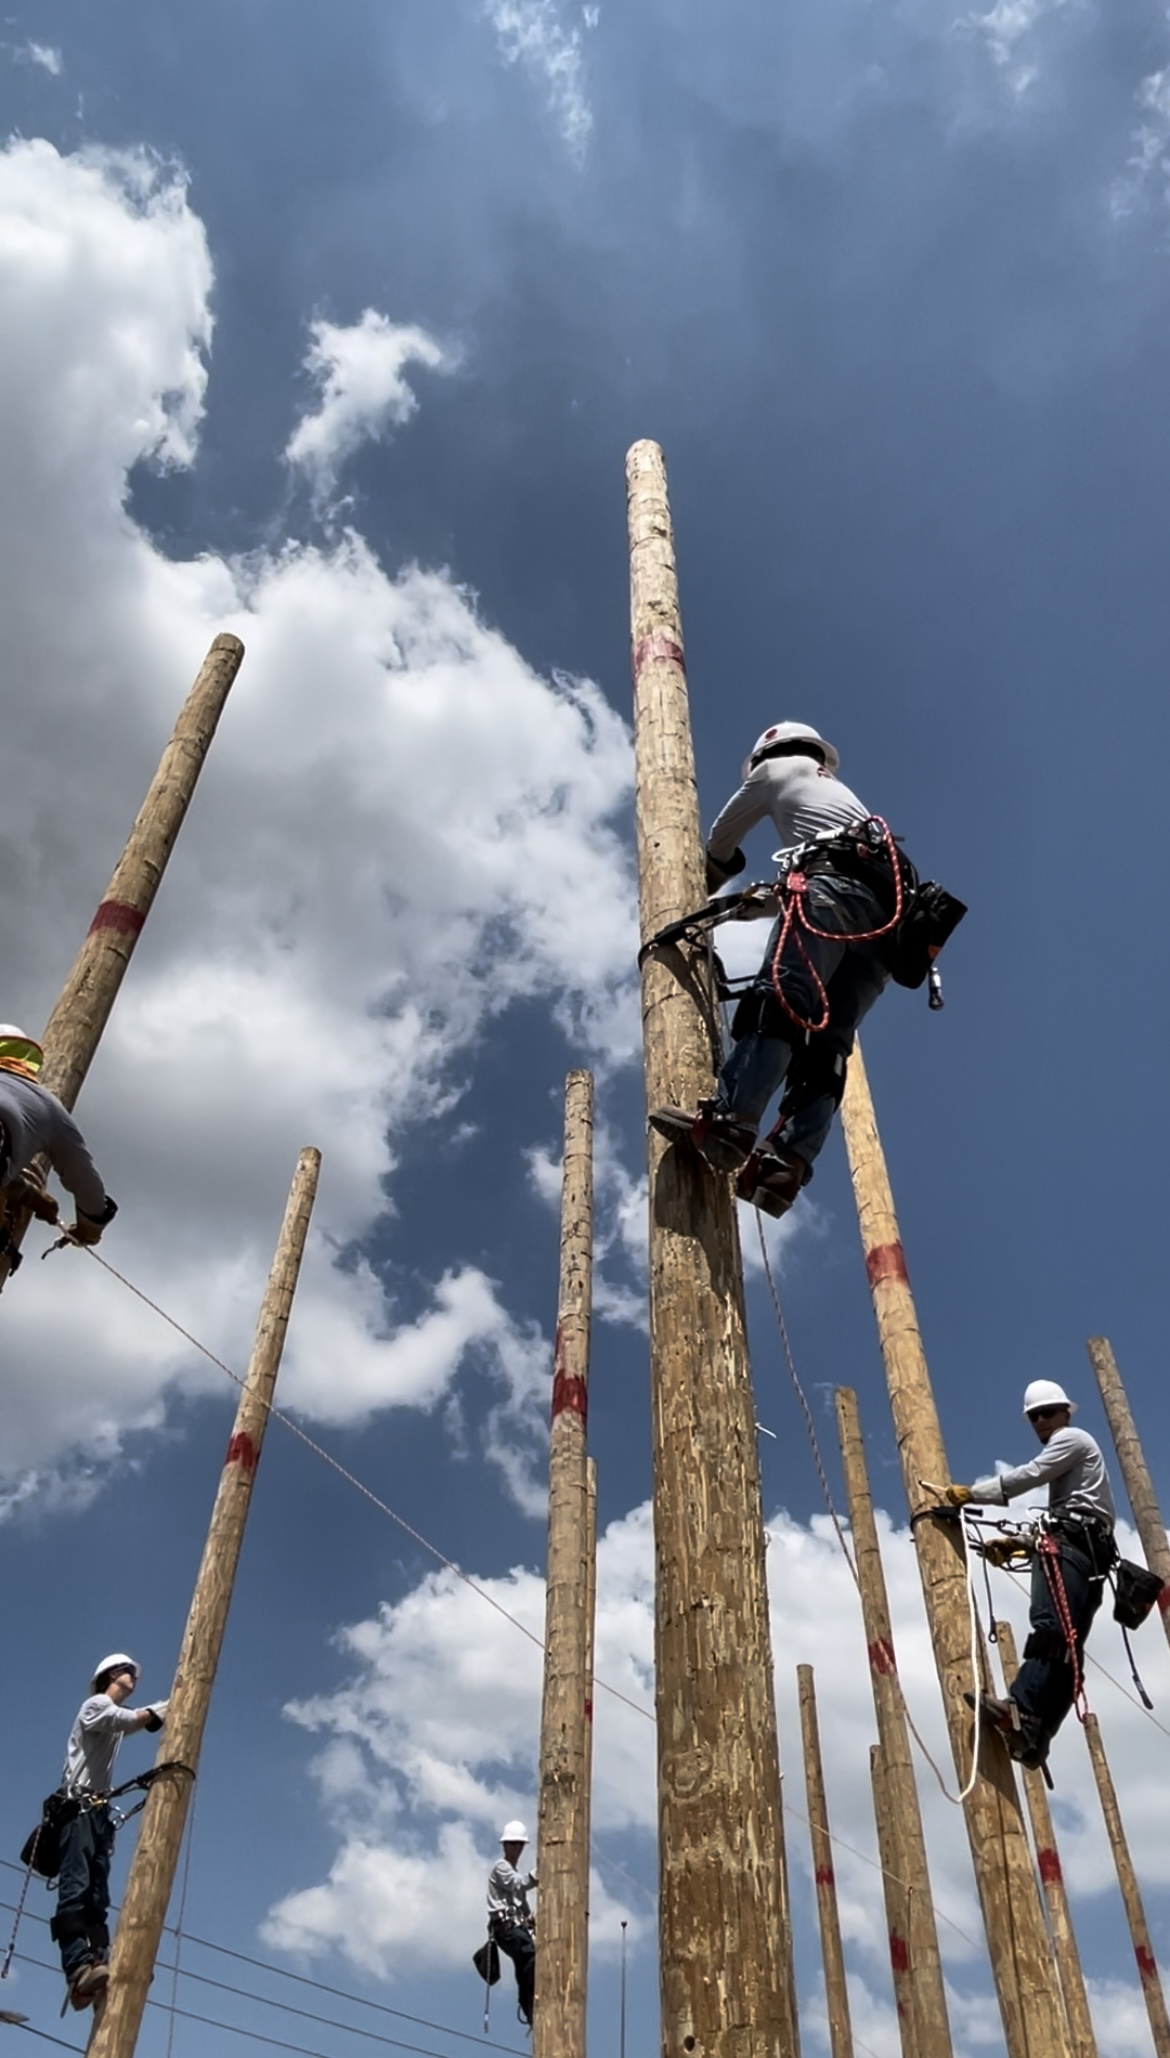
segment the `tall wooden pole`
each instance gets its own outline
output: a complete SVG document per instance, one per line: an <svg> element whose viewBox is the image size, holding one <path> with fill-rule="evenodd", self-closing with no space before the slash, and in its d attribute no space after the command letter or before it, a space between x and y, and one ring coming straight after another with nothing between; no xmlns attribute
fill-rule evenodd
<svg viewBox="0 0 1170 2058"><path fill-rule="evenodd" d="M1156 2058L1170 2058L1170 2020L1139 1886L1124 1830L1119 1807L1096 1716L1090 1713L1085 1719L1084 1729L1131 1937Z"/></svg>
<svg viewBox="0 0 1170 2058"><path fill-rule="evenodd" d="M889 1799L886 1819L898 1845L895 1870L902 1885L886 1906L905 1910L906 1927L897 1933L891 1923L890 1950L896 1981L899 1962L906 1966L905 1992L913 2006L913 2058L951 2058L952 2047L940 1951L932 1901L927 1854L905 1710L898 1678L891 1619L868 1475L857 1398L852 1389L838 1388L835 1396L838 1431L881 1756L879 1775Z"/></svg>
<svg viewBox="0 0 1170 2058"><path fill-rule="evenodd" d="M656 1681L659 1807L661 2021L663 2058L789 2058L796 2039L783 1978L780 1787L756 1426L745 1335L738 1237L731 1181L711 1174L693 1153L650 1134L649 1143L651 1380L656 1569ZM703 901L705 890L674 554L662 452L642 441L627 456L641 935L644 940ZM717 1027L704 954L676 948L648 958L641 979L647 1104L693 1104L712 1090Z"/></svg>
<svg viewBox="0 0 1170 2058"><path fill-rule="evenodd" d="M307 1149L300 1153L268 1282L192 1600L159 1749L159 1761L174 1760L196 1772L257 1467L264 1438L310 1218L321 1160L319 1150ZM166 1775L150 1788L114 1939L107 1997L87 2044L88 2058L133 2058L180 1851L190 1798L190 1779Z"/></svg>
<svg viewBox="0 0 1170 2058"><path fill-rule="evenodd" d="M1023 1784L1031 1825L1041 1885L1047 1907L1052 1946L1069 2025L1071 2047L1075 2058L1099 2058L1079 1953L1043 1774L1037 1769L1023 1769ZM1011 1624L1000 1621L995 1627L1005 1686L1009 1689L1020 1667Z"/></svg>
<svg viewBox="0 0 1170 2058"><path fill-rule="evenodd" d="M1088 1352L1094 1370L1117 1455L1118 1462L1148 1566L1163 1582L1157 1605L1167 1638L1170 1642L1170 1547L1152 1480L1111 1345L1106 1338L1096 1337L1088 1339Z"/></svg>
<svg viewBox="0 0 1170 2058"><path fill-rule="evenodd" d="M589 1863L589 1668L590 1514L586 1436L593 1251L593 1079L587 1071L573 1071L566 1082L559 1291L551 1411L545 1649L540 1755L537 1856L540 1882L540 1945L537 1953L533 2043L534 2058L585 2058Z"/></svg>
<svg viewBox="0 0 1170 2058"><path fill-rule="evenodd" d="M984 1737L978 1778L964 1813L1009 2058L1071 2058L1064 2012L1054 1989L1050 1948L1010 1759L1000 1740ZM931 1503L920 1481L945 1482L950 1475L912 1296L888 1176L859 1048L849 1062L842 1117L866 1261L908 1500L913 1511ZM970 1770L972 1719L961 1695L988 1677L985 1652L978 1652L978 1676L973 1676L970 1621L964 1561L953 1523L926 1519L915 1524L917 1559L956 1771L964 1785Z"/></svg>
<svg viewBox="0 0 1170 2058"><path fill-rule="evenodd" d="M853 2041L841 1934L818 1722L813 1667L800 1664L797 1673L806 1790L816 1898L822 1950L831 2058L853 2058Z"/></svg>
<svg viewBox="0 0 1170 2058"><path fill-rule="evenodd" d="M244 645L235 635L217 634L185 703L104 896L100 902L41 1038L45 1056L40 1081L72 1110L95 1053L137 941L155 897L230 690L244 656ZM23 1209L12 1219L11 1240L0 1255L0 1288L11 1273L13 1256L28 1226L29 1212Z"/></svg>
<svg viewBox="0 0 1170 2058"><path fill-rule="evenodd" d="M786 1842L782 1840L779 1850L781 1925L781 1944L784 2020L790 2026L790 2045L782 2045L783 2058L788 2058L789 2047L793 2058L801 2058L799 2023L800 2017L797 1986L791 1897ZM784 1805L784 1774L781 1778L782 1809Z"/></svg>
<svg viewBox="0 0 1170 2058"><path fill-rule="evenodd" d="M910 1929L910 1895L907 1885L905 1850L886 1772L881 1744L870 1748L871 1782L889 1940L890 1963L902 2058L921 2058L908 1940Z"/></svg>

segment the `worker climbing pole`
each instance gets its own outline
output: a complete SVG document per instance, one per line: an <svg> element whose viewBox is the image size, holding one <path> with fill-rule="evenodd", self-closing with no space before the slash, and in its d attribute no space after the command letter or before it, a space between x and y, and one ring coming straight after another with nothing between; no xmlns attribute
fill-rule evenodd
<svg viewBox="0 0 1170 2058"><path fill-rule="evenodd" d="M964 1798L964 1814L1009 2058L1070 2058L1070 2046L1011 1761L999 1737L982 1736L977 1776L971 1768L975 1726L963 1692L989 1685L983 1640L973 1631L959 1521L925 1513L937 1501L949 1473L888 1178L860 1049L850 1059L842 1108L843 1125L905 1486L912 1513L919 1571L954 1761Z"/></svg>
<svg viewBox="0 0 1170 2058"><path fill-rule="evenodd" d="M215 638L186 701L123 852L40 1039L44 1062L37 1074L39 1084L71 1111L93 1058L129 962L163 876L229 692L242 662L245 647L236 636L224 632ZM36 1194L4 1189L5 1219L0 1228L0 1289L20 1262L20 1243L36 1208ZM13 1164L13 1173L24 1173L24 1164ZM48 1167L36 1167L42 1181Z"/></svg>
<svg viewBox="0 0 1170 2058"><path fill-rule="evenodd" d="M105 2004L95 2021L87 2048L88 2058L133 2058L179 1856L255 1478L269 1416L316 1191L321 1155L311 1147L300 1152L260 1313L252 1353L226 1455L169 1700L163 1751L170 1770L151 1785L114 1939Z"/></svg>
<svg viewBox="0 0 1170 2058"><path fill-rule="evenodd" d="M747 1353L735 1203L730 1179L712 1178L699 1157L670 1148L654 1131L649 1138L651 1375L656 1581L656 1687L659 1813L660 1971L663 2058L793 2058L797 2042L783 1969L781 1870L783 1832L755 1414ZM639 442L627 458L641 935L647 941L700 903L703 871L675 562L662 453L654 443ZM643 957L642 1005L647 1103L692 1106L711 1095L718 1054L716 1004L704 949L683 941Z"/></svg>
<svg viewBox="0 0 1170 2058"><path fill-rule="evenodd" d="M593 1252L593 1079L587 1071L573 1071L566 1082L559 1292L554 1356L549 1463L548 1564L537 1849L540 1929L536 1965L533 2049L536 2058L585 2058L590 1827L592 1610L595 1503L591 1499L586 1437Z"/></svg>

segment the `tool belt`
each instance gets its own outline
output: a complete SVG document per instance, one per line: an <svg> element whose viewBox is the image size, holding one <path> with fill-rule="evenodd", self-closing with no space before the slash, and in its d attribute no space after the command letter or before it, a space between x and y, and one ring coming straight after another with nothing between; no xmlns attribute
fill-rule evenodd
<svg viewBox="0 0 1170 2058"><path fill-rule="evenodd" d="M1044 1516L1040 1529L1084 1553L1092 1561L1094 1578L1103 1579L1119 1559L1112 1526L1102 1521L1073 1514L1063 1514L1056 1516Z"/></svg>

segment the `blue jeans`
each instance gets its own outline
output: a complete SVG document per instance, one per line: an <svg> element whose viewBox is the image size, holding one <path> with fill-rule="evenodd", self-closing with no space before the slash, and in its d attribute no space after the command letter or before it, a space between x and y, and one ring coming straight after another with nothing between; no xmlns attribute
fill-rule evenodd
<svg viewBox="0 0 1170 2058"><path fill-rule="evenodd" d="M772 985L773 960L783 925L778 921L771 932L767 953L747 1001L759 995L762 1025L739 1037L719 1076L715 1101L741 1120L758 1129L771 1097L789 1080L775 1141L812 1163L827 1140L859 1023L881 994L890 977L882 956L882 942L850 943L848 937L884 927L890 916L873 891L861 881L821 872L807 882L807 911L816 928L833 932L829 938L814 937L795 923L782 954L777 977L787 1002L804 1021L819 1020L824 1005L796 935L825 989L829 1006L828 1025L814 1033L802 1032L781 1010Z"/></svg>
<svg viewBox="0 0 1170 2058"><path fill-rule="evenodd" d="M1030 1633L1025 1645L1024 1658L1010 1692L1041 1751L1046 1749L1073 1705L1074 1677L1066 1635L1057 1612L1040 1554L1033 1559L1029 1613ZM1082 1668L1084 1644L1102 1599L1104 1579L1096 1576L1092 1549L1074 1545L1064 1535L1058 1537L1060 1549L1059 1563Z"/></svg>
<svg viewBox="0 0 1170 2058"><path fill-rule="evenodd" d="M69 1980L85 1965L108 1957L109 1943L107 1920L110 1900L109 1875L115 1832L110 1808L104 1804L83 1808L62 1832L57 1909L52 1924L53 1935L60 1948L63 1971Z"/></svg>
<svg viewBox="0 0 1170 2058"><path fill-rule="evenodd" d="M499 1949L512 1960L516 1973L519 2011L530 2026L533 2015L535 1972L535 1942L531 1930L521 1925L514 1925L496 1919L492 1924L491 1933Z"/></svg>

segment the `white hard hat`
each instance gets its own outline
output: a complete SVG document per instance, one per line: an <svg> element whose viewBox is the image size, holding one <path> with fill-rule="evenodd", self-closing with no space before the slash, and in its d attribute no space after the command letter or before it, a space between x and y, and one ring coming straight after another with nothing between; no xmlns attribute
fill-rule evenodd
<svg viewBox="0 0 1170 2058"><path fill-rule="evenodd" d="M1023 1397L1023 1414L1027 1417L1035 1410L1048 1407L1067 1406L1072 1414L1076 1409L1076 1403L1071 1401L1060 1385L1052 1381L1042 1379L1029 1383Z"/></svg>
<svg viewBox="0 0 1170 2058"><path fill-rule="evenodd" d="M742 769L742 776L746 779L758 758L777 744L802 741L817 744L823 752L826 766L829 771L836 772L840 762L838 751L809 725L795 721L786 721L772 725L760 735Z"/></svg>
<svg viewBox="0 0 1170 2058"><path fill-rule="evenodd" d="M519 1843L526 1844L528 1840L528 1833L524 1824L516 1819L505 1824L500 1836L500 1844Z"/></svg>
<svg viewBox="0 0 1170 2058"><path fill-rule="evenodd" d="M91 1685L91 1691L97 1691L97 1681L104 1675L124 1669L132 1669L136 1683L140 1673L140 1667L137 1661L124 1652L115 1652L107 1656L95 1667Z"/></svg>

